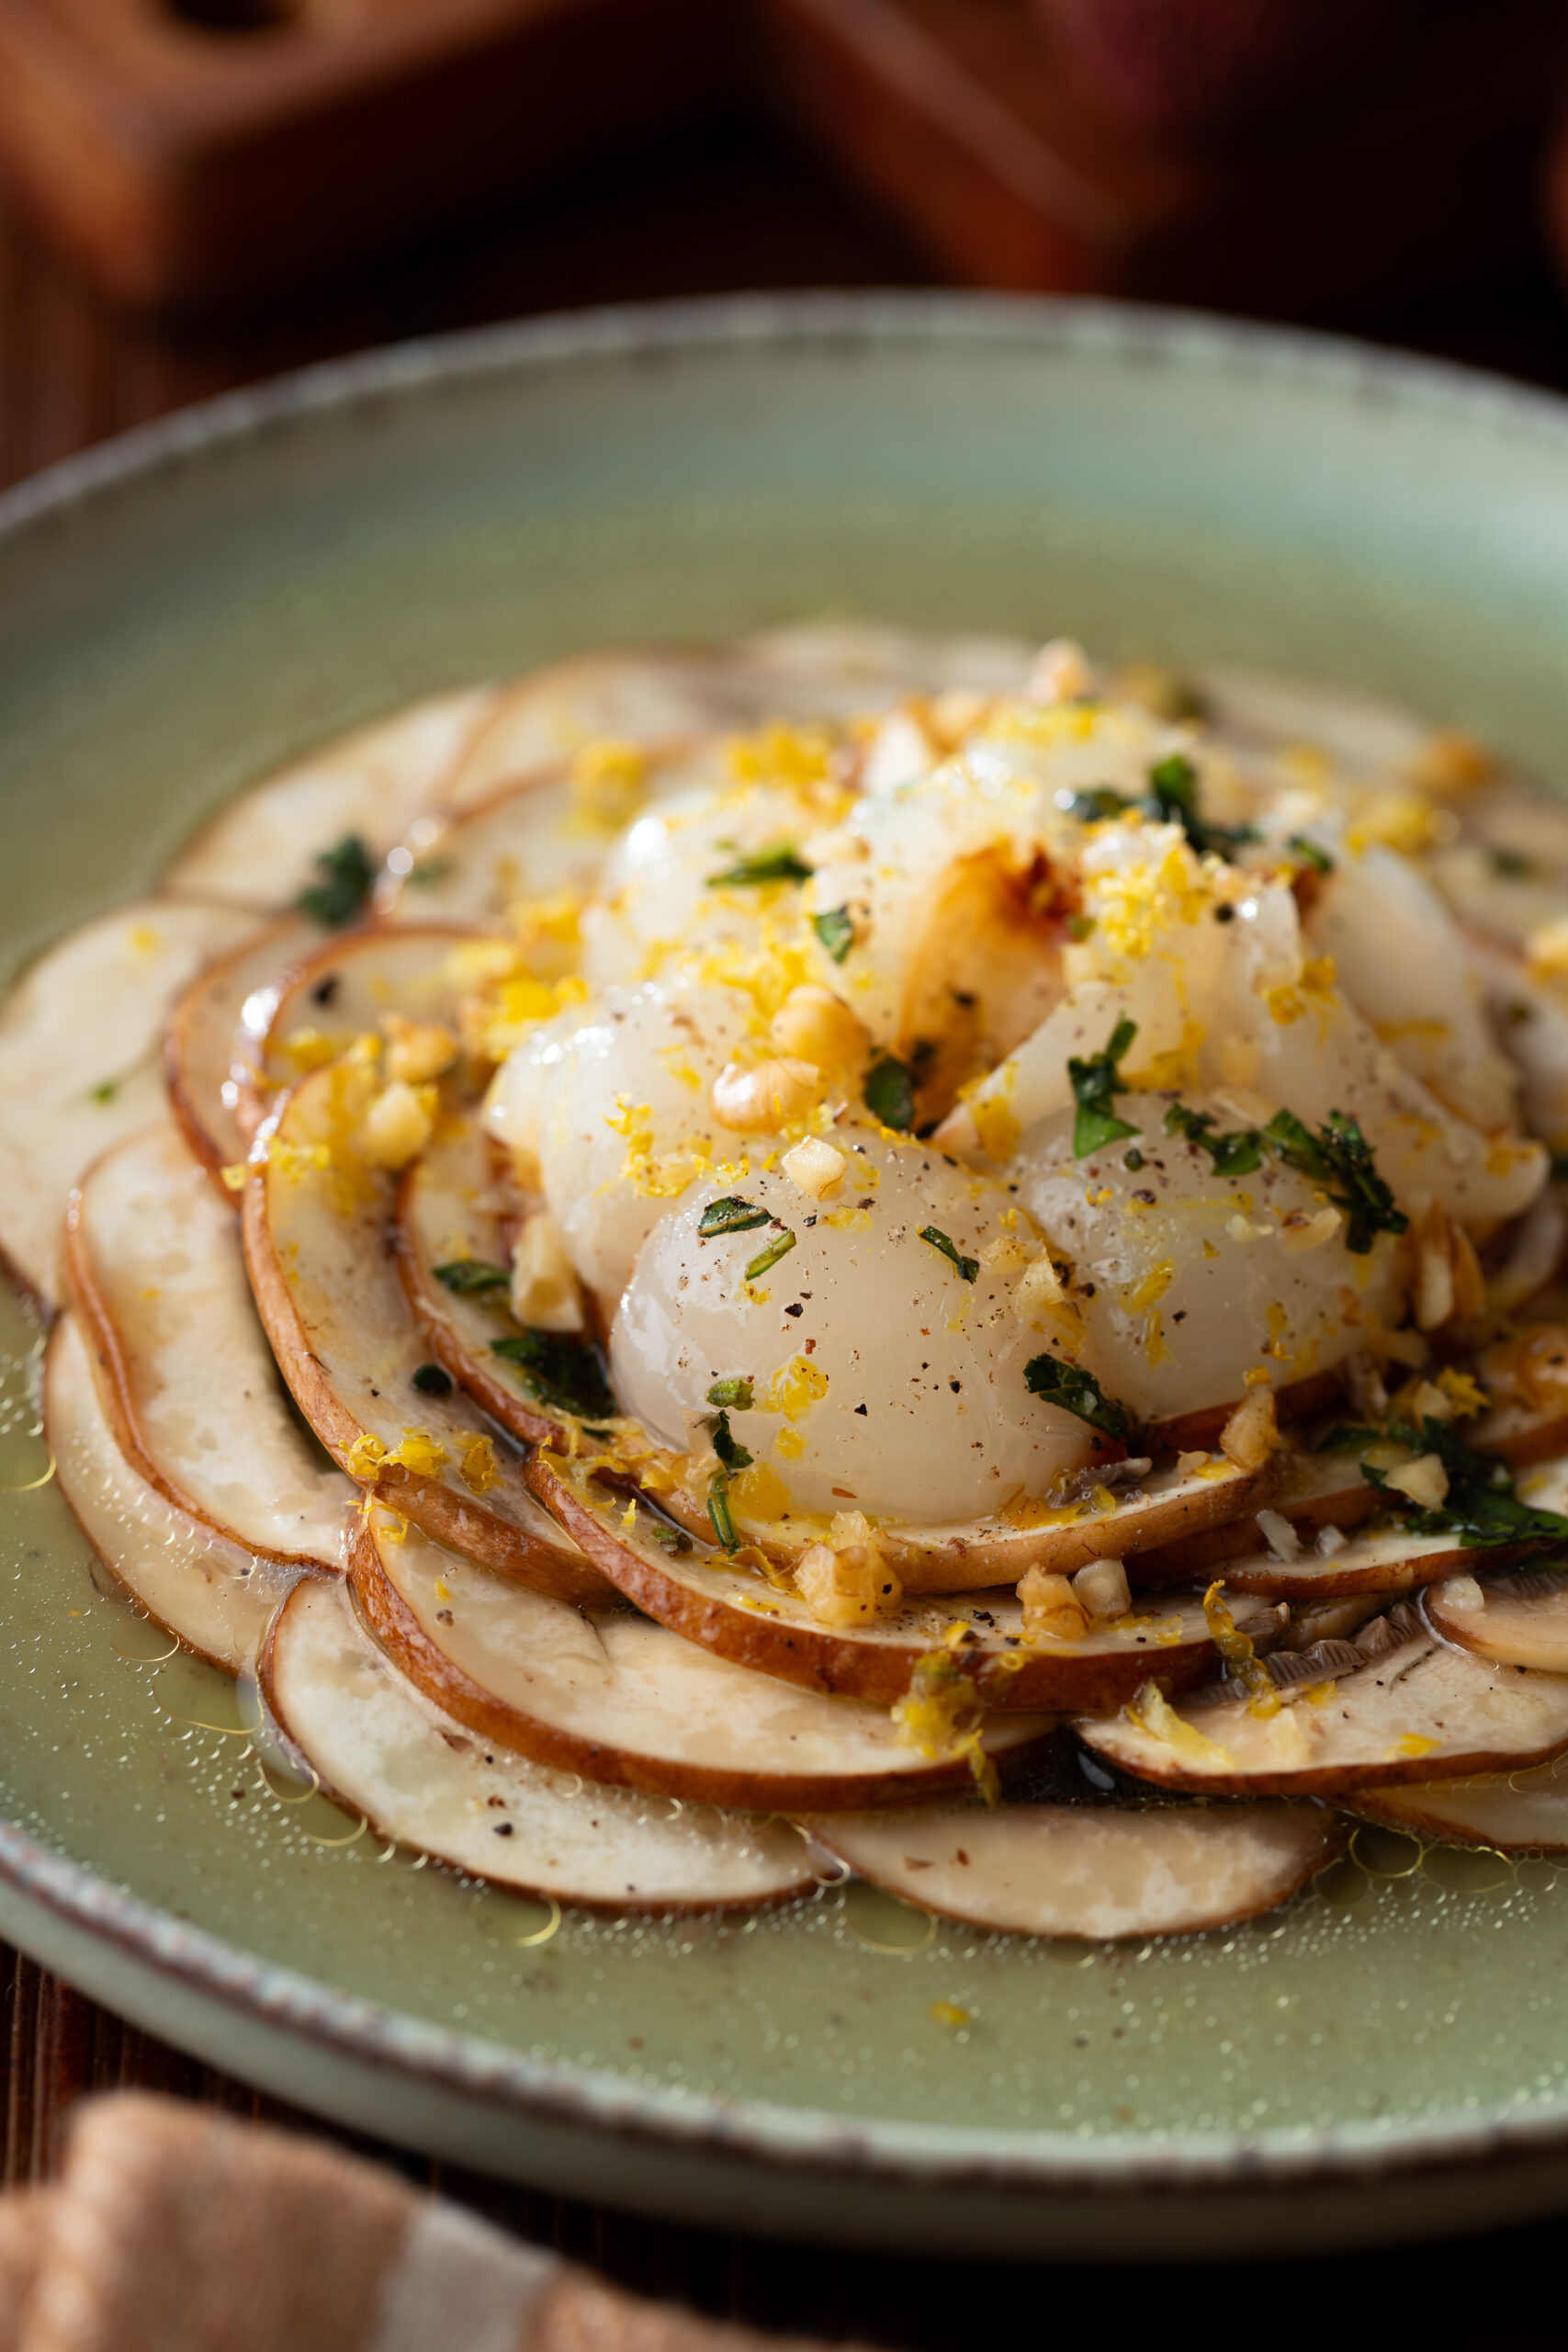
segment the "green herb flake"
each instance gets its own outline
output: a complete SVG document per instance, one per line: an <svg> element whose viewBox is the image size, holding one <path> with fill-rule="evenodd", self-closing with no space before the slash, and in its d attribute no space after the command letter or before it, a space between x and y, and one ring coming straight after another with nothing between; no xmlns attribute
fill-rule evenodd
<svg viewBox="0 0 1568 2352"><path fill-rule="evenodd" d="M784 1227L769 1241L746 1266L743 1276L746 1281L753 1281L767 1272L796 1246L796 1235L792 1228Z"/></svg>
<svg viewBox="0 0 1568 2352"><path fill-rule="evenodd" d="M728 1233L744 1231L765 1226L770 1220L770 1213L735 1195L728 1195L710 1202L704 1210L697 1227L699 1238L712 1238Z"/></svg>
<svg viewBox="0 0 1568 2352"><path fill-rule="evenodd" d="M716 1381L707 1391L706 1401L715 1407L739 1410L752 1410L754 1401L752 1381L749 1375L736 1375Z"/></svg>
<svg viewBox="0 0 1568 2352"><path fill-rule="evenodd" d="M1145 1166L1145 1154L1135 1146L1129 1148L1123 1159L1123 1165L1129 1171L1138 1172Z"/></svg>
<svg viewBox="0 0 1568 2352"><path fill-rule="evenodd" d="M733 1475L751 1466L754 1458L748 1449L733 1436L727 1411L720 1411L708 1425L714 1451L727 1474Z"/></svg>
<svg viewBox="0 0 1568 2352"><path fill-rule="evenodd" d="M1190 760L1177 752L1154 764L1149 771L1150 797L1142 806L1144 813L1163 821L1179 821L1190 846L1200 854L1206 853L1227 855L1237 847L1260 838L1253 827L1224 828L1203 821L1198 811L1198 772Z"/></svg>
<svg viewBox="0 0 1568 2352"><path fill-rule="evenodd" d="M1304 835L1295 835L1289 838L1287 848L1300 864L1322 875L1326 875L1334 871L1334 861L1327 852Z"/></svg>
<svg viewBox="0 0 1568 2352"><path fill-rule="evenodd" d="M652 1541L667 1551L678 1554L689 1554L694 1548L691 1536L683 1530L657 1521L646 1530Z"/></svg>
<svg viewBox="0 0 1568 2352"><path fill-rule="evenodd" d="M707 1512L718 1542L727 1552L734 1552L738 1547L739 1539L735 1529L723 1473L716 1473L707 1499Z"/></svg>
<svg viewBox="0 0 1568 2352"><path fill-rule="evenodd" d="M706 888L714 888L761 887L779 883L801 883L810 878L814 869L802 860L792 843L784 842L761 851L741 856L732 865L708 878Z"/></svg>
<svg viewBox="0 0 1568 2352"><path fill-rule="evenodd" d="M377 875L365 842L357 833L348 833L333 847L317 854L314 863L322 879L301 892L296 903L299 910L327 930L340 929L354 922L367 908Z"/></svg>
<svg viewBox="0 0 1568 2352"><path fill-rule="evenodd" d="M1368 1254L1379 1232L1399 1235L1407 1229L1408 1218L1396 1208L1391 1189L1376 1170L1371 1148L1356 1121L1333 1110L1314 1138L1300 1119L1281 1109L1262 1131L1265 1143L1280 1159L1325 1187L1328 1199L1347 1216L1346 1245L1353 1254Z"/></svg>
<svg viewBox="0 0 1568 2352"><path fill-rule="evenodd" d="M1315 1453L1324 1454L1353 1450L1382 1442L1383 1432L1380 1428L1365 1425L1337 1424L1325 1430L1314 1442L1311 1450Z"/></svg>
<svg viewBox="0 0 1568 2352"><path fill-rule="evenodd" d="M892 1057L884 1055L870 1068L862 1094L866 1107L884 1127L908 1133L914 1125L915 1077L908 1065Z"/></svg>
<svg viewBox="0 0 1568 2352"><path fill-rule="evenodd" d="M491 1351L516 1366L526 1390L542 1405L585 1419L598 1419L617 1410L600 1353L592 1344L571 1336L530 1329L516 1336L491 1341Z"/></svg>
<svg viewBox="0 0 1568 2352"><path fill-rule="evenodd" d="M1123 1090L1119 1066L1136 1035L1136 1025L1125 1016L1117 1024L1106 1047L1089 1058L1069 1057L1067 1070L1077 1107L1073 1137L1073 1156L1079 1159L1118 1139L1138 1136L1139 1128L1114 1116L1112 1106L1113 1094Z"/></svg>
<svg viewBox="0 0 1568 2352"><path fill-rule="evenodd" d="M1030 1393L1059 1407L1095 1428L1118 1440L1125 1437L1131 1426L1131 1415L1122 1403L1106 1397L1090 1373L1045 1352L1031 1360L1024 1368L1025 1384Z"/></svg>
<svg viewBox="0 0 1568 2352"><path fill-rule="evenodd" d="M449 1262L433 1269L437 1279L457 1296L469 1296L509 1286L511 1278L507 1269L479 1259L470 1258Z"/></svg>
<svg viewBox="0 0 1568 2352"><path fill-rule="evenodd" d="M919 1229L919 1237L949 1261L964 1282L972 1284L976 1281L979 1267L978 1259L962 1254L948 1235L931 1225Z"/></svg>
<svg viewBox="0 0 1568 2352"><path fill-rule="evenodd" d="M432 1362L420 1364L411 1375L412 1385L422 1394L441 1397L450 1396L453 1385L452 1378L441 1365Z"/></svg>
<svg viewBox="0 0 1568 2352"><path fill-rule="evenodd" d="M1075 792L1066 799L1065 813L1080 822L1087 823L1111 820L1124 813L1131 804L1119 793L1108 786L1100 786Z"/></svg>
<svg viewBox="0 0 1568 2352"><path fill-rule="evenodd" d="M812 927L821 946L836 965L842 965L854 940L854 927L847 905L821 912L812 917Z"/></svg>
<svg viewBox="0 0 1568 2352"><path fill-rule="evenodd" d="M1427 1417L1418 1428L1400 1419L1391 1422L1386 1434L1417 1453L1437 1453L1448 1476L1448 1495L1437 1511L1419 1505L1387 1484L1388 1472L1363 1459L1362 1473L1415 1532L1424 1535L1457 1534L1467 1547L1478 1548L1534 1540L1568 1539L1568 1516L1530 1507L1517 1495L1507 1465L1497 1456L1483 1454L1464 1442L1451 1424Z"/></svg>
<svg viewBox="0 0 1568 2352"><path fill-rule="evenodd" d="M1177 1102L1168 1106L1164 1123L1167 1135L1179 1134L1209 1155L1217 1176L1237 1176L1257 1170L1263 1163L1265 1147L1262 1133L1255 1129L1241 1129L1214 1135L1213 1114L1197 1113Z"/></svg>
<svg viewBox="0 0 1568 2352"><path fill-rule="evenodd" d="M95 1084L90 1090L90 1100L96 1103L106 1104L115 1100L119 1090L119 1081L115 1079L108 1079Z"/></svg>
<svg viewBox="0 0 1568 2352"><path fill-rule="evenodd" d="M1534 861L1524 854L1506 847L1495 847L1489 854L1489 862L1492 873L1500 878L1510 879L1526 879L1535 875L1537 868Z"/></svg>

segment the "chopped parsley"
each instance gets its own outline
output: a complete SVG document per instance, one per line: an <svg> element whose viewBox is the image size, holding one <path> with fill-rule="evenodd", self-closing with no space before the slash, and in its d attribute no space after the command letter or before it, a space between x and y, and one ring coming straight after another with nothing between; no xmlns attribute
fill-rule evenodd
<svg viewBox="0 0 1568 2352"><path fill-rule="evenodd" d="M683 1530L657 1521L649 1527L648 1532L653 1541L665 1550L680 1554L688 1554L694 1549L692 1539Z"/></svg>
<svg viewBox="0 0 1568 2352"><path fill-rule="evenodd" d="M711 1483L707 1502L708 1515L718 1542L727 1552L734 1552L738 1547L739 1539L734 1526L724 1474L716 1471Z"/></svg>
<svg viewBox="0 0 1568 2352"><path fill-rule="evenodd" d="M1030 1393L1058 1406L1095 1428L1116 1439L1124 1438L1131 1425L1131 1415L1122 1403L1106 1397L1091 1374L1046 1352L1029 1361L1024 1369L1025 1383Z"/></svg>
<svg viewBox="0 0 1568 2352"><path fill-rule="evenodd" d="M919 1237L951 1261L963 1281L971 1284L976 1282L979 1267L978 1259L960 1253L950 1236L931 1225L919 1229Z"/></svg>
<svg viewBox="0 0 1568 2352"><path fill-rule="evenodd" d="M1448 1476L1448 1494L1441 1508L1435 1510L1417 1504L1387 1484L1388 1473L1365 1460L1360 1465L1368 1482L1379 1488L1414 1532L1425 1535L1455 1534L1468 1546L1482 1547L1538 1538L1562 1540L1568 1537L1568 1516L1529 1506L1517 1497L1509 1469L1500 1458L1481 1453L1461 1439L1450 1423L1426 1417L1418 1429L1405 1419L1391 1421L1386 1434L1416 1452L1438 1454Z"/></svg>
<svg viewBox="0 0 1568 2352"><path fill-rule="evenodd" d="M91 1086L90 1100L99 1104L110 1102L117 1097L119 1088L119 1080L108 1079Z"/></svg>
<svg viewBox="0 0 1568 2352"><path fill-rule="evenodd" d="M1300 863L1323 876L1334 871L1334 861L1327 852L1304 835L1291 836L1287 843L1288 850Z"/></svg>
<svg viewBox="0 0 1568 2352"><path fill-rule="evenodd" d="M767 1272L795 1247L796 1236L793 1228L784 1227L768 1242L746 1266L743 1276L746 1281L755 1280Z"/></svg>
<svg viewBox="0 0 1568 2352"><path fill-rule="evenodd" d="M885 1127L908 1133L914 1124L915 1074L908 1065L886 1054L874 1063L866 1078L862 1096L865 1105Z"/></svg>
<svg viewBox="0 0 1568 2352"><path fill-rule="evenodd" d="M1073 1057L1068 1059L1067 1070L1077 1109L1073 1134L1073 1156L1079 1159L1118 1139L1139 1135L1139 1128L1114 1116L1112 1096L1123 1089L1119 1066L1136 1035L1136 1025L1125 1016L1117 1024L1105 1049L1087 1058Z"/></svg>
<svg viewBox="0 0 1568 2352"><path fill-rule="evenodd" d="M801 859L794 845L784 842L765 850L739 856L734 864L708 878L706 888L713 888L758 887L784 882L799 883L809 879L814 870Z"/></svg>
<svg viewBox="0 0 1568 2352"><path fill-rule="evenodd" d="M348 833L333 847L317 854L314 863L322 879L300 893L296 902L299 910L327 930L340 929L351 923L366 910L377 874L365 842L357 833Z"/></svg>
<svg viewBox="0 0 1568 2352"><path fill-rule="evenodd" d="M1165 821L1179 821L1190 846L1200 854L1209 852L1226 856L1237 846L1258 840L1255 828L1224 828L1206 822L1199 816L1197 800L1198 773L1191 761L1177 752L1154 764L1149 771L1150 798L1143 805L1144 812Z"/></svg>
<svg viewBox="0 0 1568 2352"><path fill-rule="evenodd" d="M730 1429L728 1412L720 1410L714 1418L709 1426L713 1449L727 1474L734 1475L752 1465L753 1458L749 1450L735 1438Z"/></svg>
<svg viewBox="0 0 1568 2352"><path fill-rule="evenodd" d="M697 1227L700 1238L711 1238L727 1233L749 1230L766 1225L770 1220L770 1213L735 1195L728 1195L710 1202L704 1210Z"/></svg>
<svg viewBox="0 0 1568 2352"><path fill-rule="evenodd" d="M1489 862L1493 874L1500 878L1523 879L1532 876L1537 871L1535 862L1525 854L1505 847L1494 847L1489 854Z"/></svg>
<svg viewBox="0 0 1568 2352"><path fill-rule="evenodd" d="M835 964L842 965L854 940L854 927L847 905L836 909L820 912L812 917L812 927L822 947Z"/></svg>
<svg viewBox="0 0 1568 2352"><path fill-rule="evenodd" d="M1262 1165L1265 1145L1260 1130L1242 1129L1214 1135L1214 1114L1194 1112L1175 1102L1167 1110L1164 1125L1168 1135L1179 1134L1209 1154L1216 1175L1230 1176L1253 1172Z"/></svg>
<svg viewBox="0 0 1568 2352"><path fill-rule="evenodd" d="M618 1410L599 1351L592 1343L568 1335L530 1329L516 1336L491 1341L491 1351L517 1367L525 1388L542 1406L583 1419L599 1419Z"/></svg>
<svg viewBox="0 0 1568 2352"><path fill-rule="evenodd" d="M423 1363L416 1368L411 1376L412 1385L423 1394L443 1397L450 1395L453 1385L452 1378L441 1365L433 1362Z"/></svg>
<svg viewBox="0 0 1568 2352"><path fill-rule="evenodd" d="M510 1286L510 1274L505 1268L481 1260L470 1258L449 1262L434 1269L435 1276L448 1290L459 1296L468 1296Z"/></svg>
<svg viewBox="0 0 1568 2352"><path fill-rule="evenodd" d="M1326 1430L1316 1440L1312 1449L1316 1453L1322 1454L1351 1450L1382 1442L1384 1433L1380 1428L1365 1425L1337 1424Z"/></svg>
<svg viewBox="0 0 1568 2352"><path fill-rule="evenodd" d="M706 1402L717 1408L745 1410L751 1409L754 1402L752 1381L749 1375L736 1375L717 1380L709 1387Z"/></svg>
<svg viewBox="0 0 1568 2352"><path fill-rule="evenodd" d="M1107 785L1073 793L1066 803L1066 812L1078 821L1086 823L1111 820L1123 813L1131 804L1119 793Z"/></svg>
<svg viewBox="0 0 1568 2352"><path fill-rule="evenodd" d="M1347 1216L1347 1246L1353 1254L1368 1254L1378 1233L1403 1234L1409 1220L1395 1205L1393 1192L1376 1170L1371 1151L1356 1120L1333 1110L1314 1138L1295 1114L1281 1109L1262 1131L1264 1141L1283 1162L1326 1187L1328 1199Z"/></svg>

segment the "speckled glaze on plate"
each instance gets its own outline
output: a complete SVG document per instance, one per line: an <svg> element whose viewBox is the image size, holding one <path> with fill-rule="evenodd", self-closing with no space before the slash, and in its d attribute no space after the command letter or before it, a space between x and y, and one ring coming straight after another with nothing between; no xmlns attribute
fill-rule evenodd
<svg viewBox="0 0 1568 2352"><path fill-rule="evenodd" d="M829 610L932 625L1074 632L1103 650L1283 665L1407 697L1568 784L1568 410L1485 380L1323 341L1102 306L915 297L751 300L545 322L332 368L134 435L0 500L0 944L8 966L70 922L146 884L193 822L249 775L357 718L433 689L615 637L704 634ZM695 2221L980 2256L1236 2254L1451 2233L1568 2204L1568 1872L1358 1834L1357 1859L1282 1914L1224 1934L1106 1950L975 1936L853 1887L773 1916L667 1925L569 1917L418 1866L260 1770L242 1697L102 1591L29 1432L27 1316L0 1304L0 1931L154 2030L321 2112L519 2177Z"/></svg>

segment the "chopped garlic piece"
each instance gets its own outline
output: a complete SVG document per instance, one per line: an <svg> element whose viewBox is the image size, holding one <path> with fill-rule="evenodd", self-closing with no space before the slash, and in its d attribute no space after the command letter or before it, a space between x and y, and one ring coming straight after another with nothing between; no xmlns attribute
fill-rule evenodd
<svg viewBox="0 0 1568 2352"><path fill-rule="evenodd" d="M1279 1232L1280 1244L1289 1254L1299 1255L1315 1250L1335 1238L1343 1221L1340 1211L1329 1204L1310 1216L1300 1210L1292 1210L1282 1221Z"/></svg>
<svg viewBox="0 0 1568 2352"><path fill-rule="evenodd" d="M1273 1389L1261 1385L1253 1387L1231 1414L1221 1430L1220 1445L1226 1457L1240 1469L1251 1471L1261 1467L1280 1443Z"/></svg>
<svg viewBox="0 0 1568 2352"><path fill-rule="evenodd" d="M418 1084L433 1080L449 1069L457 1057L457 1044L451 1032L439 1023L415 1023L393 1012L382 1015L381 1026L388 1039L387 1068L390 1079Z"/></svg>
<svg viewBox="0 0 1568 2352"><path fill-rule="evenodd" d="M798 1190L811 1199L823 1199L840 1183L849 1164L846 1156L821 1137L808 1136L784 1154L780 1166Z"/></svg>
<svg viewBox="0 0 1568 2352"><path fill-rule="evenodd" d="M1066 1576L1031 1566L1018 1585L1018 1597L1022 1606L1023 1632L1027 1641L1047 1638L1069 1640L1080 1638L1088 1629L1089 1614Z"/></svg>
<svg viewBox="0 0 1568 2352"><path fill-rule="evenodd" d="M388 1086L372 1105L365 1123L363 1137L366 1155L378 1166L396 1172L410 1165L428 1145L433 1129L432 1112L410 1082L400 1080Z"/></svg>
<svg viewBox="0 0 1568 2352"><path fill-rule="evenodd" d="M1446 1499L1449 1487L1448 1475L1440 1457L1435 1453L1422 1455L1385 1473L1385 1486L1404 1495L1421 1508L1433 1510L1439 1510Z"/></svg>
<svg viewBox="0 0 1568 2352"><path fill-rule="evenodd" d="M1071 1579L1072 1594L1092 1618L1111 1618L1124 1614L1131 1607L1130 1587L1122 1561L1108 1556L1095 1561L1079 1570Z"/></svg>
<svg viewBox="0 0 1568 2352"><path fill-rule="evenodd" d="M736 1133L773 1133L813 1109L823 1092L818 1066L792 1057L779 1057L747 1067L728 1063L712 1083L709 1104L716 1124Z"/></svg>
<svg viewBox="0 0 1568 2352"><path fill-rule="evenodd" d="M1481 1587L1474 1575L1465 1574L1446 1579L1436 1588L1434 1598L1448 1608L1462 1613L1468 1613L1483 1610L1484 1597Z"/></svg>
<svg viewBox="0 0 1568 2352"><path fill-rule="evenodd" d="M1301 1539L1289 1521L1278 1512L1265 1509L1258 1513L1258 1524L1272 1557L1284 1565L1299 1557L1302 1548Z"/></svg>
<svg viewBox="0 0 1568 2352"><path fill-rule="evenodd" d="M560 1227L549 1214L542 1211L525 1220L512 1256L511 1303L513 1315L525 1327L557 1332L580 1333L586 1328L581 1288Z"/></svg>

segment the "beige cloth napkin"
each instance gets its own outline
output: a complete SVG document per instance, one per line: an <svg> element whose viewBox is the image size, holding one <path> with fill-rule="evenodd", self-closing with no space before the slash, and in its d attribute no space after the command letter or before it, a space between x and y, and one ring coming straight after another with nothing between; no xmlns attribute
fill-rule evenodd
<svg viewBox="0 0 1568 2352"><path fill-rule="evenodd" d="M325 2146L164 2099L122 2093L85 2103L76 2111L60 2182L0 2198L0 2352L784 2352L785 2343L638 2301L440 2200Z"/></svg>

